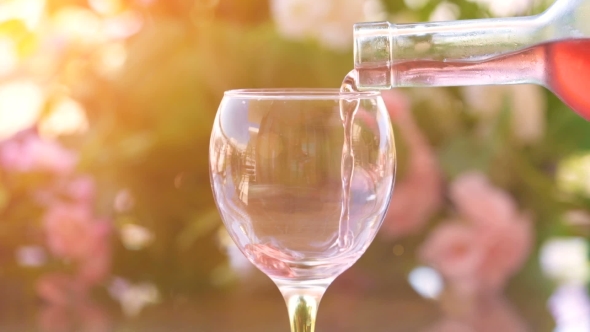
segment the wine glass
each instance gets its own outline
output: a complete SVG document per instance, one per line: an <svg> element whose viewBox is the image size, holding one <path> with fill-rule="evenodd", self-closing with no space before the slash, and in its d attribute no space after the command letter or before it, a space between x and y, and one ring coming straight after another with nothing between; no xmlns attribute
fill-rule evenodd
<svg viewBox="0 0 590 332"><path fill-rule="evenodd" d="M313 332L319 300L333 280L358 260L373 240L384 218L394 183L396 159L393 131L386 108L379 92L341 92L336 89L267 89L263 90L234 90L226 92L216 115L210 143L210 172L213 191L218 209L229 234L240 249L251 262L274 281L283 295L288 307L292 332Z"/></svg>

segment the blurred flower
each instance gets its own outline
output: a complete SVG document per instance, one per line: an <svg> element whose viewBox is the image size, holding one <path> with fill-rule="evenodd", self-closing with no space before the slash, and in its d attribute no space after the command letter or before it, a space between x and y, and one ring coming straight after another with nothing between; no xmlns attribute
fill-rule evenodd
<svg viewBox="0 0 590 332"><path fill-rule="evenodd" d="M254 270L254 266L246 257L240 250L235 243L231 242L233 243L228 243L225 247L227 256L228 256L230 267L241 277L249 275Z"/></svg>
<svg viewBox="0 0 590 332"><path fill-rule="evenodd" d="M444 287L443 279L437 271L431 268L422 266L423 267L418 267L412 270L409 275L408 280L413 289L424 298L434 299L438 298Z"/></svg>
<svg viewBox="0 0 590 332"><path fill-rule="evenodd" d="M463 322L459 321L455 319L445 318L421 332L477 332L469 326ZM509 332L511 331L506 331Z"/></svg>
<svg viewBox="0 0 590 332"><path fill-rule="evenodd" d="M150 283L140 283L135 285L128 282L128 281L121 278L116 278L110 286L109 291L112 297L120 302L124 314L129 317L134 317L138 315L144 307L150 304L158 303L160 295L156 286Z"/></svg>
<svg viewBox="0 0 590 332"><path fill-rule="evenodd" d="M504 106L507 106L511 113L511 122L513 135L521 142L527 144L536 142L543 137L546 125L545 118L546 102L542 88L536 85L528 84L523 85L489 86L470 86L462 88L463 93L463 97L468 109L475 113L482 119L481 126L484 132L490 129L489 126L491 119L497 116Z"/></svg>
<svg viewBox="0 0 590 332"><path fill-rule="evenodd" d="M12 39L4 37L0 37L0 77L8 74L13 71L17 67L18 63L18 55L16 45Z"/></svg>
<svg viewBox="0 0 590 332"><path fill-rule="evenodd" d="M404 0L404 4L410 9L414 11L417 11L423 8L429 1L430 0ZM392 20L392 22L398 23L402 23L396 20Z"/></svg>
<svg viewBox="0 0 590 332"><path fill-rule="evenodd" d="M97 246L92 256L79 263L77 269L77 277L84 283L89 286L98 284L104 280L109 275L111 268L111 250L110 243L105 241Z"/></svg>
<svg viewBox="0 0 590 332"><path fill-rule="evenodd" d="M558 188L568 194L581 194L590 197L590 153L587 153L570 157L563 160L558 164L556 179Z"/></svg>
<svg viewBox="0 0 590 332"><path fill-rule="evenodd" d="M99 49L97 54L97 58L95 62L95 68L99 74L106 78L112 78L116 76L123 67L125 63L127 55L127 51L125 47L122 43L112 43L104 46Z"/></svg>
<svg viewBox="0 0 590 332"><path fill-rule="evenodd" d="M39 319L39 330L45 332L61 332L74 330L84 332L102 332L109 331L111 323L105 312L99 307L91 303L88 297L88 289L76 279L63 274L52 274L41 277L37 285L37 291L39 296L44 300L45 304L40 310Z"/></svg>
<svg viewBox="0 0 590 332"><path fill-rule="evenodd" d="M590 226L590 213L587 212L583 210L569 210L571 211L567 211L564 215L564 221L567 225L574 226L586 226L586 227Z"/></svg>
<svg viewBox="0 0 590 332"><path fill-rule="evenodd" d="M453 222L446 222L436 228L429 236L419 252L420 258L426 262L432 265L448 279L454 280L458 280L474 278L479 265L483 259L483 252L480 248L480 244L475 237L475 232L472 226L455 221Z"/></svg>
<svg viewBox="0 0 590 332"><path fill-rule="evenodd" d="M105 245L111 230L111 226L109 222L102 220L97 220L91 213L88 207L78 204L56 203L50 206L43 219L48 241L48 245L53 254L61 258L71 259L81 261L100 255L102 251L106 250Z"/></svg>
<svg viewBox="0 0 590 332"><path fill-rule="evenodd" d="M74 168L77 162L77 158L74 153L64 148L55 141L42 139L37 134L27 133L23 138L19 137L3 142L0 146L0 164L5 170L21 172L49 172L59 174L66 174L71 172Z"/></svg>
<svg viewBox="0 0 590 332"><path fill-rule="evenodd" d="M132 11L126 11L117 15L108 17L104 19L104 24L103 28L106 35L109 39L114 40L118 40L127 38L139 32L143 25L142 16L138 12Z"/></svg>
<svg viewBox="0 0 590 332"><path fill-rule="evenodd" d="M90 208L93 206L95 197L95 191L96 191L94 179L88 175L75 175L72 177L63 177L56 180L52 186L35 188L33 192L33 196L38 203L43 206L48 207L54 204L60 204L64 198L71 202Z"/></svg>
<svg viewBox="0 0 590 332"><path fill-rule="evenodd" d="M105 41L106 39L104 32L102 19L92 11L80 6L63 6L52 16L52 26L57 34L64 37L67 41L81 45L88 46L96 45Z"/></svg>
<svg viewBox="0 0 590 332"><path fill-rule="evenodd" d="M429 18L429 21L453 21L457 19L460 15L460 7L453 3L445 1L440 2L432 12Z"/></svg>
<svg viewBox="0 0 590 332"><path fill-rule="evenodd" d="M71 318L71 314L65 309L61 306L49 305L50 306L45 306L40 310L38 319L39 331L44 332L59 332L72 331L74 328L74 323Z"/></svg>
<svg viewBox="0 0 590 332"><path fill-rule="evenodd" d="M409 152L408 171L404 178L397 181L387 213L381 231L384 235L397 237L418 232L426 223L429 219L440 207L442 203L442 181L437 159L427 140L415 122L411 114L408 100L402 94L391 92L384 92L383 96L393 122L397 124L400 132L406 142Z"/></svg>
<svg viewBox="0 0 590 332"><path fill-rule="evenodd" d="M52 138L64 135L80 134L85 132L88 128L88 122L85 111L79 103L69 98L64 98L60 100L52 107L50 115L41 119L39 126L40 134L45 137Z"/></svg>
<svg viewBox="0 0 590 332"><path fill-rule="evenodd" d="M587 288L580 284L567 284L561 286L554 292L549 301L549 308L556 322L556 327L555 332L573 332L590 331L590 299Z"/></svg>
<svg viewBox="0 0 590 332"><path fill-rule="evenodd" d="M489 9L493 16L498 17L521 16L525 14L530 10L534 3L532 0L516 0L508 1L486 0L471 0L471 1L479 4Z"/></svg>
<svg viewBox="0 0 590 332"><path fill-rule="evenodd" d="M280 33L286 37L296 39L313 38L318 40L327 47L337 50L352 49L352 24L363 21L377 21L383 19L384 11L379 0L327 0L323 1L303 0L271 0L270 5L273 18Z"/></svg>
<svg viewBox="0 0 590 332"><path fill-rule="evenodd" d="M460 294L454 294L450 293L441 303L442 309L446 316L441 321L426 329L424 332L496 332L500 331L507 332L525 332L530 331L525 322L506 299L500 296L487 294L478 296L471 299L466 299ZM461 307L461 311L457 311L457 306ZM469 303L466 307L465 303Z"/></svg>
<svg viewBox="0 0 590 332"><path fill-rule="evenodd" d="M45 98L42 90L38 85L30 81L13 81L0 85L0 140L7 138L20 131L30 127L35 123L41 111Z"/></svg>
<svg viewBox="0 0 590 332"><path fill-rule="evenodd" d="M482 226L494 225L496 223L503 223L511 221L514 217L516 213L516 204L509 194L497 188L491 186L486 176L476 171L471 173L466 173L457 178L450 186L450 197L456 208L460 214L473 223L477 223Z"/></svg>
<svg viewBox="0 0 590 332"><path fill-rule="evenodd" d="M135 203L132 195L130 191L126 189L122 189L117 192L117 193L115 197L114 204L114 209L118 212L126 212L133 208L133 207Z"/></svg>
<svg viewBox="0 0 590 332"><path fill-rule="evenodd" d="M61 273L55 273L51 274L46 274L39 278L36 287L37 293L42 300L50 305L65 306L82 302L87 296L87 288L75 278L69 275Z"/></svg>
<svg viewBox="0 0 590 332"><path fill-rule="evenodd" d="M91 8L98 13L105 15L110 15L114 14L118 12L123 8L121 0L87 0Z"/></svg>
<svg viewBox="0 0 590 332"><path fill-rule="evenodd" d="M34 267L39 267L45 264L47 260L46 252L42 247L38 246L22 246L17 249L16 254L16 259L20 266Z"/></svg>
<svg viewBox="0 0 590 332"><path fill-rule="evenodd" d="M503 192L489 184L482 173L466 173L455 180L451 186L451 198L463 220L446 222L436 228L426 240L418 253L422 260L438 269L452 286L468 293L472 293L501 290L509 277L517 271L527 258L532 246L532 231L529 217L518 212L513 201Z"/></svg>
<svg viewBox="0 0 590 332"><path fill-rule="evenodd" d="M543 137L546 126L546 111L547 105L543 88L537 85L530 85L522 84L520 85L511 85L512 95L512 130L515 136L523 143L533 143L537 142Z"/></svg>
<svg viewBox="0 0 590 332"><path fill-rule="evenodd" d="M120 232L121 240L123 244L127 249L132 250L140 250L144 248L152 242L154 237L152 232L148 229L142 226L134 224L126 224L121 227Z"/></svg>
<svg viewBox="0 0 590 332"><path fill-rule="evenodd" d="M96 192L96 187L94 179L89 175L79 175L68 181L65 187L65 193L73 200L77 202L82 204L86 204L90 207L90 203L94 201Z"/></svg>
<svg viewBox="0 0 590 332"><path fill-rule="evenodd" d="M583 284L590 279L590 267L587 258L589 247L587 240L583 238L578 238L573 237L569 238L554 238L550 239L544 243L540 251L540 258L541 266L545 275L561 283L574 283Z"/></svg>
<svg viewBox="0 0 590 332"><path fill-rule="evenodd" d="M39 23L43 15L46 0L5 0L0 2L0 22L12 19L18 19L23 21L29 29L33 30Z"/></svg>

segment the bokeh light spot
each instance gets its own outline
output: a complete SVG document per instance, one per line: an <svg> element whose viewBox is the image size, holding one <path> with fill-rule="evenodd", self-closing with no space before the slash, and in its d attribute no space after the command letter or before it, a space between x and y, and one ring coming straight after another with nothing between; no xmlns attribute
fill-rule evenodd
<svg viewBox="0 0 590 332"><path fill-rule="evenodd" d="M35 124L41 111L42 106L44 102L44 94L40 87L32 82L26 81L14 81L0 86L0 140L9 137L14 134Z"/></svg>
<svg viewBox="0 0 590 332"><path fill-rule="evenodd" d="M394 255L399 256L403 255L405 251L404 247L403 246L398 244L393 247L393 251Z"/></svg>
<svg viewBox="0 0 590 332"><path fill-rule="evenodd" d="M64 99L55 104L49 116L42 120L39 125L40 135L53 138L63 135L82 134L88 129L88 120L85 111L79 103L69 98L64 98Z"/></svg>
<svg viewBox="0 0 590 332"><path fill-rule="evenodd" d="M438 298L444 287L443 279L439 273L435 270L431 268L427 267L418 267L410 272L409 277L409 282L413 289L424 298L434 299Z"/></svg>

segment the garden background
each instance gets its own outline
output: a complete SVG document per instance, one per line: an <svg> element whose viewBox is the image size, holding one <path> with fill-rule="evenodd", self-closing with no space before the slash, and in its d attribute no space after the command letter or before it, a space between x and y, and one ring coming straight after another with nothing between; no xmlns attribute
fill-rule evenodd
<svg viewBox="0 0 590 332"><path fill-rule="evenodd" d="M527 15L542 12L551 3L529 0L25 0L0 0L0 331L287 331L287 310L273 282L252 267L227 236L213 202L208 173L208 144L214 115L225 90L240 88L308 87L337 88L352 65L352 23L385 19L397 23ZM377 239L358 263L336 280L325 296L319 311L318 331L508 331L590 331L589 267L590 199L590 125L541 86L523 85L519 86L400 89L383 93L395 127L399 171L390 210Z"/></svg>

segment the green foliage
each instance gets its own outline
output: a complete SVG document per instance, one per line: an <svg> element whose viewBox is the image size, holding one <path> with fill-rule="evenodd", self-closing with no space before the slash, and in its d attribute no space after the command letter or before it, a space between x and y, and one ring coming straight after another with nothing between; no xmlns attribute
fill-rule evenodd
<svg viewBox="0 0 590 332"><path fill-rule="evenodd" d="M271 19L268 0L220 0L216 7L209 8L206 1L159 1L145 7L125 1L126 8L136 8L145 15L145 24L139 33L125 41L127 56L122 70L113 79L106 79L88 67L68 86L74 97L84 103L89 121L89 131L81 137L65 138L65 143L81 152L81 171L92 174L100 185L97 205L101 213L112 216L118 229L128 223L142 225L154 235L153 243L139 250L130 250L118 236L114 243L115 262L113 273L134 280L156 282L166 295L178 292L196 293L229 285L233 280L217 231L223 227L211 193L208 166L209 139L214 118L224 91L241 88L310 87L336 88L353 65L352 48L345 52L333 52L314 40L289 40L278 33ZM563 158L590 151L590 127L547 90L548 111L546 131L541 141L528 145L519 143L514 133L509 99L495 117L480 117L465 101L458 88L403 89L412 102L413 115L435 151L446 180L450 181L461 173L472 170L480 170L488 174L494 183L513 195L521 208L535 214L538 243L555 234L578 234L579 230L571 228L563 220L564 213L573 208L590 210L590 198L563 196L556 184L555 171ZM0 222L8 216L10 223L17 224L38 213L34 206L12 203L24 200L26 188L33 187L44 179L20 178L8 184L0 176ZM383 273L383 282L405 282L405 272L416 265L413 255L406 255L394 263L382 263L391 257L391 241L379 239L362 262ZM422 8L413 11L400 0L387 0L382 2L391 17L406 12L419 21L426 21L442 0L427 1ZM7 22L0 25L0 36L7 31L18 37L18 51L27 55L35 41L22 23ZM459 19L489 17L488 10L475 2L467 0L451 0L460 10ZM407 157L410 153L400 129L395 128L399 163L398 182L408 173ZM128 210L120 211L113 208L113 200L121 190L129 190L135 204ZM0 246L19 246L10 238L5 221L0 224ZM407 252L414 252L425 237L421 235L401 240ZM539 274L538 267L529 265L528 275ZM446 210L442 209L434 221L446 216ZM79 61L65 56L64 63ZM27 230L16 228L23 238ZM59 9L52 3L50 11Z"/></svg>

